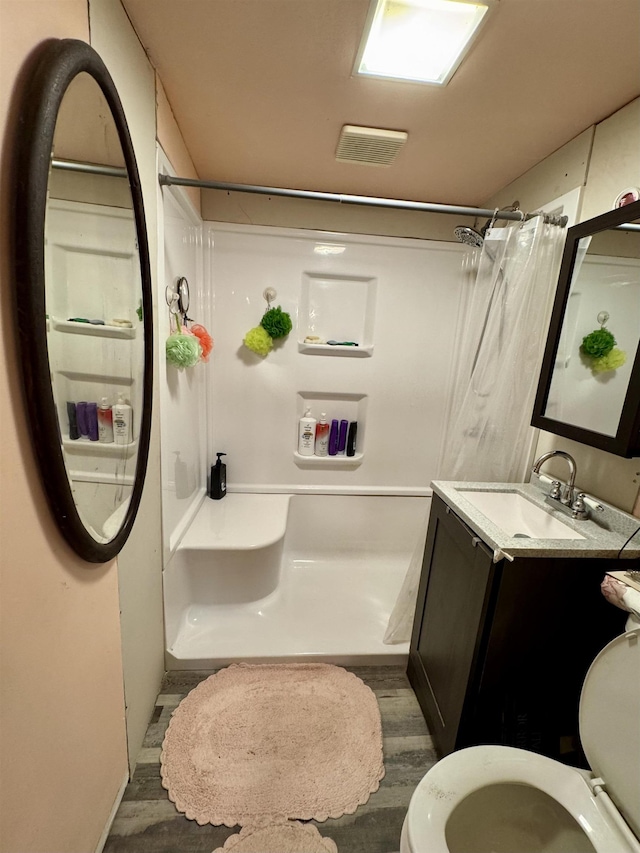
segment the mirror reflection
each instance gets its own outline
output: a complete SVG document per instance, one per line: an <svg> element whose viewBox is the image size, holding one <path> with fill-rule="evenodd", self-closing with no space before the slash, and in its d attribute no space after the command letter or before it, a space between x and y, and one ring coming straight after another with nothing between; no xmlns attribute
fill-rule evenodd
<svg viewBox="0 0 640 853"><path fill-rule="evenodd" d="M573 273L570 284L544 415L553 420L583 428L607 436L616 437L640 340L640 230L636 222L584 237L578 241Z"/></svg>
<svg viewBox="0 0 640 853"><path fill-rule="evenodd" d="M75 76L64 95L56 122L46 208L45 294L47 321L47 347L63 457L77 511L88 533L98 542L109 542L117 535L125 518L135 478L140 430L144 357L141 275L132 198L116 126L99 84L88 73Z"/></svg>

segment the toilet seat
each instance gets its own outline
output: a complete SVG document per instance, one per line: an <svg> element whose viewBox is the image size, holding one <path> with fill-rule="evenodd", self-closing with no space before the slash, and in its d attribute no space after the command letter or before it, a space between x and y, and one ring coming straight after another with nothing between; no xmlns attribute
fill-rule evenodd
<svg viewBox="0 0 640 853"><path fill-rule="evenodd" d="M639 831L640 809L640 630L634 630L615 638L597 656L587 674L580 701L580 727L585 753L594 772L581 771L539 754L512 747L492 745L470 747L450 754L437 763L420 782L411 800L402 833L401 853L449 853L446 837L447 824L455 808L474 792L498 784L524 785L542 791L562 806L575 820L598 853L640 853ZM625 821L616 807L624 814Z"/></svg>
<svg viewBox="0 0 640 853"><path fill-rule="evenodd" d="M587 672L581 694L579 710L579 730L584 751L594 776L602 778L607 792L635 833L640 839L640 630L636 629L616 637L596 657Z"/></svg>
<svg viewBox="0 0 640 853"><path fill-rule="evenodd" d="M545 756L512 747L490 745L470 747L450 754L437 763L422 780L413 795L405 823L404 836L408 851L412 853L450 853L445 836L446 825L455 807L476 790L495 784L519 784L540 789L563 806L583 828L588 825L591 831L585 833L598 853L629 853L633 850L606 809L592 792L586 779L588 775Z"/></svg>

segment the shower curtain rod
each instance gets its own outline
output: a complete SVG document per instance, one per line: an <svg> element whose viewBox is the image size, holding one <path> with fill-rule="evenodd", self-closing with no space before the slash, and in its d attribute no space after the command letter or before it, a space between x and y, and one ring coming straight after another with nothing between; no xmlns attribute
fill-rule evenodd
<svg viewBox="0 0 640 853"><path fill-rule="evenodd" d="M518 211L489 209L434 203L430 203L375 197L333 193L279 188L175 177L159 173L159 182L161 186L179 186L221 190L334 202L345 204L363 205L465 216L484 217L494 217L505 220L523 221L542 214L546 222L564 227L568 221L566 216L557 217L538 213L524 214Z"/></svg>
<svg viewBox="0 0 640 853"><path fill-rule="evenodd" d="M124 178L128 178L128 173L125 168L100 165L78 161L62 160L53 158L51 162L52 168L64 171L80 172L112 177Z"/></svg>

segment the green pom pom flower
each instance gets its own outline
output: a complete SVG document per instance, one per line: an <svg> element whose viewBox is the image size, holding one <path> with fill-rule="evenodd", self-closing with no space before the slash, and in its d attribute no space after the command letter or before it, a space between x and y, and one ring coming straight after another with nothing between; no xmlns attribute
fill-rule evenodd
<svg viewBox="0 0 640 853"><path fill-rule="evenodd" d="M289 314L282 311L280 306L269 309L264 315L261 321L261 325L273 339L281 338L289 334L292 329L292 322Z"/></svg>
<svg viewBox="0 0 640 853"><path fill-rule="evenodd" d="M200 360L202 353L201 345L197 337L190 334L177 333L169 336L166 342L166 357L168 362L174 366L180 369L193 366Z"/></svg>
<svg viewBox="0 0 640 853"><path fill-rule="evenodd" d="M603 327L603 328L596 330L584 337L580 349L582 353L592 358L597 359L601 358L609 354L617 343L612 333Z"/></svg>
<svg viewBox="0 0 640 853"><path fill-rule="evenodd" d="M272 338L266 330L260 325L250 330L244 337L243 342L246 347L262 357L266 356L271 350L273 346L273 342Z"/></svg>
<svg viewBox="0 0 640 853"><path fill-rule="evenodd" d="M618 348L613 348L609 353L601 357L592 360L591 369L594 373L601 373L615 370L625 364L626 360L626 353Z"/></svg>

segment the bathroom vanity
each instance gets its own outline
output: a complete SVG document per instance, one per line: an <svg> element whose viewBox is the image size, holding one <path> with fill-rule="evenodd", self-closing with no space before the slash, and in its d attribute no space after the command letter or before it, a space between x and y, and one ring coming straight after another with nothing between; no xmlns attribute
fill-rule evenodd
<svg viewBox="0 0 640 853"><path fill-rule="evenodd" d="M624 549L625 561L617 558L622 545L640 522L612 507L604 507L596 520L575 521L549 506L537 477L534 484L491 484L435 483L407 672L441 756L466 746L491 743L517 746L541 753L570 764L586 766L578 738L578 704L582 681L593 659L612 637L624 630L625 613L609 604L600 593L601 580L608 569L637 568L640 548L637 544Z"/></svg>

